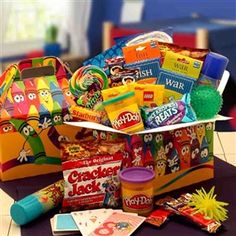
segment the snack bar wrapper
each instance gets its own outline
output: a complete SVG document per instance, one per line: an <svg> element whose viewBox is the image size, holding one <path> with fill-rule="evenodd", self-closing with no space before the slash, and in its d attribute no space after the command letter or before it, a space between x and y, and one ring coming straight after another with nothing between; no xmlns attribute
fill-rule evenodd
<svg viewBox="0 0 236 236"><path fill-rule="evenodd" d="M190 104L190 96L189 94L185 94L182 98L181 100L171 102L158 107L152 108L147 108L145 107L141 108L141 112L146 128L156 128L162 126L170 125L178 123L183 123L196 121L197 120L196 115Z"/></svg>

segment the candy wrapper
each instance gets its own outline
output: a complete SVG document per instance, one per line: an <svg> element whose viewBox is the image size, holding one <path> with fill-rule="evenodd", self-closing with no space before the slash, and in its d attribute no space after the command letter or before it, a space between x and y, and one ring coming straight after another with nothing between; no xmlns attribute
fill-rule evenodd
<svg viewBox="0 0 236 236"><path fill-rule="evenodd" d="M206 216L200 213L195 211L192 207L188 206L188 204L192 196L192 195L188 193L182 195L177 199L175 199L171 201L169 201L164 204L166 209L169 209L173 211L177 214L182 216L191 222L199 226L204 230L210 233L216 233L219 228L221 227L221 223L217 222L217 221Z"/></svg>
<svg viewBox="0 0 236 236"><path fill-rule="evenodd" d="M118 173L121 167L123 157L124 143L118 140L114 141L109 141L99 142L98 141L88 141L83 141L71 143L63 143L61 147L61 153L63 161L62 166L65 183L65 188L64 197L62 205L62 211L65 212L77 210L97 208L100 207L116 207L119 205L120 195L120 183L118 177Z"/></svg>
<svg viewBox="0 0 236 236"><path fill-rule="evenodd" d="M141 112L146 128L156 128L161 126L170 125L183 122L183 123L196 121L196 117L195 113L190 105L190 98L189 94L185 94L182 98L181 100L171 102L167 104L158 107L152 108L144 108L146 107L141 108Z"/></svg>
<svg viewBox="0 0 236 236"><path fill-rule="evenodd" d="M159 209L158 209L154 211L146 218L145 222L146 222L152 225L159 227L162 225L168 220L169 216L173 215L173 212L169 210L167 210L163 208Z"/></svg>

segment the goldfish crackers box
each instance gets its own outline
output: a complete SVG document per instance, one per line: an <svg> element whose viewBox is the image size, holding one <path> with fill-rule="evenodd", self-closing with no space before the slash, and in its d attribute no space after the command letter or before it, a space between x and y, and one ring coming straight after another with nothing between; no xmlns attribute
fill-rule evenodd
<svg viewBox="0 0 236 236"><path fill-rule="evenodd" d="M69 106L74 105L74 99L69 89L68 79L71 74L60 61L60 60L54 57L45 57L25 60L8 67L0 78L0 175L0 179L3 181L61 171L61 164L59 148L60 141L65 140L69 141L75 137L78 130L70 126L62 125L63 121L69 121L71 117L68 111Z"/></svg>

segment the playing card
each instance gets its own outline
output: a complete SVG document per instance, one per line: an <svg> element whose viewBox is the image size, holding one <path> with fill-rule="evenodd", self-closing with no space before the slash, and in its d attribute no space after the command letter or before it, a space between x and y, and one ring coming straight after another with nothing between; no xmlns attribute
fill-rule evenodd
<svg viewBox="0 0 236 236"><path fill-rule="evenodd" d="M100 235L107 236L128 236L132 234L143 222L145 219L145 217L138 216L136 215L123 213L117 212L113 212L113 214L108 217L104 222L91 233L90 232L89 236L102 236Z"/></svg>
<svg viewBox="0 0 236 236"><path fill-rule="evenodd" d="M57 214L52 218L50 220L51 226L53 235L69 235L74 234L79 232L79 230L71 215L72 214Z"/></svg>
<svg viewBox="0 0 236 236"><path fill-rule="evenodd" d="M113 210L111 209L95 209L97 210L92 210L82 211L72 212L71 214L73 218L80 230L82 235L88 235L95 229L107 218L113 213Z"/></svg>

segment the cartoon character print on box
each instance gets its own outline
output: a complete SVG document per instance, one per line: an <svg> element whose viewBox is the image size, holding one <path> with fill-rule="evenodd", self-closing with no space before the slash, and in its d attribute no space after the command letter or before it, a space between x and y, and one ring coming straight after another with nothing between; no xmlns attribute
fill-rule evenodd
<svg viewBox="0 0 236 236"><path fill-rule="evenodd" d="M122 168L127 168L132 167L132 157L130 143L131 138L130 136L126 136L124 137L125 141L125 147L123 159L122 164Z"/></svg>
<svg viewBox="0 0 236 236"><path fill-rule="evenodd" d="M174 146L176 149L178 153L180 161L180 168L181 170L190 168L190 138L187 132L187 129L185 128L181 128L183 129L177 129L173 131L174 141Z"/></svg>
<svg viewBox="0 0 236 236"><path fill-rule="evenodd" d="M187 129L188 136L190 137L190 154L191 158L190 163L191 167L197 165L201 163L200 150L200 144L198 138L197 140L197 135L195 130L196 130L194 126L193 126L185 128Z"/></svg>
<svg viewBox="0 0 236 236"><path fill-rule="evenodd" d="M11 93L13 100L14 110L13 117L16 118L22 118L24 119L28 113L29 109L29 105L27 101L25 93L25 89L24 85L22 81L15 81L17 82L13 82L11 89Z"/></svg>
<svg viewBox="0 0 236 236"><path fill-rule="evenodd" d="M16 131L14 127L9 121L11 117L10 116L6 109L2 108L1 111L1 116L5 118L1 119L0 120L0 134L4 134L11 133Z"/></svg>
<svg viewBox="0 0 236 236"><path fill-rule="evenodd" d="M163 135L163 144L165 152L165 154L167 158L166 174L174 173L180 170L180 161L178 153L174 145L174 141L173 134L172 132L164 132Z"/></svg>
<svg viewBox="0 0 236 236"><path fill-rule="evenodd" d="M33 105L34 105L37 111L39 110L40 104L38 93L37 86L36 88L35 80L31 78L27 79L24 79L25 90L26 100L28 104Z"/></svg>
<svg viewBox="0 0 236 236"><path fill-rule="evenodd" d="M19 155L17 159L18 160L21 162L26 162L28 161L37 163L41 163L45 161L46 155L43 144L40 138L37 133L33 128L32 126L31 126L26 122L22 120L16 119L10 119L10 121L14 126L19 133L23 136L25 140L19 153ZM27 155L31 152L32 149L33 158L31 158L32 160L27 159ZM26 150L25 147L27 141L30 146L31 150L30 149Z"/></svg>
<svg viewBox="0 0 236 236"><path fill-rule="evenodd" d="M41 136L43 132L47 133L49 139L53 145L59 149L59 142L62 140L70 140L64 135L59 133L55 126L62 124L62 120L67 121L72 118L68 112L69 103L64 96L55 76L50 76L22 79L19 76L19 72L26 68L37 67L50 64L59 67L55 70L57 75L61 75L60 79L65 79L68 74L63 68L62 70L60 63L54 58L47 59L43 58L38 60L32 60L24 61L17 66L14 66L15 70L14 74L10 73L12 77L3 83L1 88L6 88L7 90L1 98L1 118L0 122L1 128L1 133L19 132L24 139L22 146L15 158L10 161L12 163L4 163L4 169L7 165L9 168L19 164L28 163L36 163L40 164L45 162L52 164L52 162L59 164L59 158L50 157L46 159L46 154L42 143ZM5 76L1 77L1 81L9 77L5 72ZM31 148L26 148L26 143ZM20 118L25 120L17 120ZM13 80L17 77L17 80Z"/></svg>
<svg viewBox="0 0 236 236"><path fill-rule="evenodd" d="M153 145L153 141L154 135L150 133L148 134L141 135L143 140L143 166L153 170L155 169L155 164L153 155L152 150L154 149Z"/></svg>
<svg viewBox="0 0 236 236"><path fill-rule="evenodd" d="M119 181L116 177L110 176L102 185L103 188L105 188L105 195L103 201L103 207L117 207L118 205L118 203L117 199L119 195L119 188L120 190Z"/></svg>
<svg viewBox="0 0 236 236"><path fill-rule="evenodd" d="M212 135L214 128L213 123L208 122L210 123L205 124L205 135L207 140L209 151L209 158L212 158L213 156L213 135Z"/></svg>
<svg viewBox="0 0 236 236"><path fill-rule="evenodd" d="M132 135L131 138L130 142L131 150L132 162L132 166L143 166L143 158L144 160L143 154L144 156L143 148L143 144L142 139L140 135Z"/></svg>
<svg viewBox="0 0 236 236"><path fill-rule="evenodd" d="M200 124L196 125L196 132L197 138L200 144L200 163L203 163L209 160L209 147L206 136L206 128L204 124Z"/></svg>
<svg viewBox="0 0 236 236"><path fill-rule="evenodd" d="M166 171L167 161L167 157L165 153L164 147L162 146L161 146L157 153L156 162L155 171L156 169L155 173L156 171L156 176L161 176L165 175Z"/></svg>
<svg viewBox="0 0 236 236"><path fill-rule="evenodd" d="M58 81L59 85L62 90L64 96L68 104L72 105L76 105L76 102L73 100L75 99L69 88L69 81L65 78L60 79Z"/></svg>

